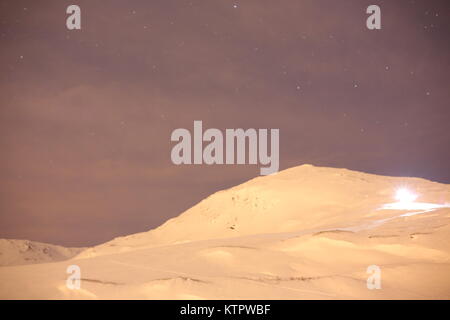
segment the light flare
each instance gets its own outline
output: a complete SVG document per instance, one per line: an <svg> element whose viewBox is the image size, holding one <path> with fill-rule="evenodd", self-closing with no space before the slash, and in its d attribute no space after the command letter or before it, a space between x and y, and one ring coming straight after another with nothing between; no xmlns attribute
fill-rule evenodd
<svg viewBox="0 0 450 320"><path fill-rule="evenodd" d="M384 204L379 210L401 210L412 211L419 210L411 213L406 213L400 216L407 216L434 211L435 210L443 208L449 208L450 206L449 204L441 204L421 202L417 202L415 201L419 196L413 192L406 188L399 188L395 194L395 198L398 202Z"/></svg>
<svg viewBox="0 0 450 320"><path fill-rule="evenodd" d="M418 197L419 196L413 193L409 190L405 188L401 188L397 190L395 197L396 200L401 203L411 203L415 201Z"/></svg>

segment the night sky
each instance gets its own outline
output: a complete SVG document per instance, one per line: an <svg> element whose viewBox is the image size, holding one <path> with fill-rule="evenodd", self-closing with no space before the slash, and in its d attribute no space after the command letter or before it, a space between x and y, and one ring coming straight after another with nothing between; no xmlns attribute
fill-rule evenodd
<svg viewBox="0 0 450 320"><path fill-rule="evenodd" d="M0 0L0 237L33 240L73 246L85 246L101 243L114 237L148 230L179 214L213 192L236 185L259 175L259 165L188 165L174 166L169 157L174 143L170 141L171 132L177 128L193 129L193 120L202 120L204 128L280 128L280 170L307 163L322 166L340 167L384 175L421 177L450 184L450 105L450 1L272 0L221 0L41 1ZM66 27L66 7L74 3L81 7L82 30L69 31ZM381 6L382 30L368 30L366 9L371 3Z"/></svg>

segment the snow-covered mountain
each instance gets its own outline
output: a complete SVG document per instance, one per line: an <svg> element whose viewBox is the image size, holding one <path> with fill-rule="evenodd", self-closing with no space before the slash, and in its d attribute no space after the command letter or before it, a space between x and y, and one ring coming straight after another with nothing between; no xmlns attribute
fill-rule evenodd
<svg viewBox="0 0 450 320"><path fill-rule="evenodd" d="M341 169L303 165L282 171L274 175L258 177L233 188L215 193L180 215L168 221L160 227L150 231L117 238L99 246L83 251L79 257L89 257L111 253L122 252L141 248L181 243L197 240L224 238L265 233L278 233L321 228L349 227L371 219L392 215L393 212L377 211L383 204L394 202L394 197L397 189L406 186L420 195L420 200L427 202L441 202L450 199L450 191L449 186L417 178L388 177Z"/></svg>
<svg viewBox="0 0 450 320"><path fill-rule="evenodd" d="M5 266L29 264L51 262L69 259L80 253L80 252L86 248L68 248L50 244L26 240L6 239L0 239L0 266Z"/></svg>
<svg viewBox="0 0 450 320"><path fill-rule="evenodd" d="M316 167L305 165L286 170L270 176L256 178L233 188L215 193L180 215L153 230L116 239L84 251L74 258L58 262L20 266L0 267L0 299L128 299L358 299L450 299L450 206L450 186L417 178L385 177L342 169ZM72 290L66 286L68 265L77 265L81 272L81 289ZM372 265L379 268L381 288L372 290L367 287L368 271ZM398 197L398 188L412 192L403 199Z"/></svg>

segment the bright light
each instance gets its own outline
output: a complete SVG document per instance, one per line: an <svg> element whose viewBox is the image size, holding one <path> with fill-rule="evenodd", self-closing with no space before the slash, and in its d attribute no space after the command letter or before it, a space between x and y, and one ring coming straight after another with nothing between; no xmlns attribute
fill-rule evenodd
<svg viewBox="0 0 450 320"><path fill-rule="evenodd" d="M402 188L398 190L397 190L395 198L398 202L403 203L410 203L414 202L417 198L418 196L407 189L406 188Z"/></svg>
<svg viewBox="0 0 450 320"><path fill-rule="evenodd" d="M396 191L395 198L398 202L385 204L377 210L398 210L415 211L411 212L405 213L399 216L410 216L423 213L429 212L443 208L450 208L450 204L440 204L421 202L414 202L419 196L406 188L401 188Z"/></svg>

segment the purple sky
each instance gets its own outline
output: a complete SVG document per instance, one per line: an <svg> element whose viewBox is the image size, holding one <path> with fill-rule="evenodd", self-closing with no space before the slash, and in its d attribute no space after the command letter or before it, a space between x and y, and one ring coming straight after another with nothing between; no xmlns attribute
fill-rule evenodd
<svg viewBox="0 0 450 320"><path fill-rule="evenodd" d="M27 239L74 246L94 245L117 236L148 230L175 216L215 191L236 185L258 175L260 166L174 166L170 160L170 133L178 127L192 130L193 120L202 120L204 128L280 128L280 169L307 163L353 169L377 174L416 176L450 184L449 124L450 120L450 5L448 1L274 0L239 0L67 1L0 1L0 143L2 154L0 161L0 237ZM82 14L82 31L68 31L65 26L66 6L78 3ZM366 7L371 4L381 5L383 29L371 31L366 28Z"/></svg>

